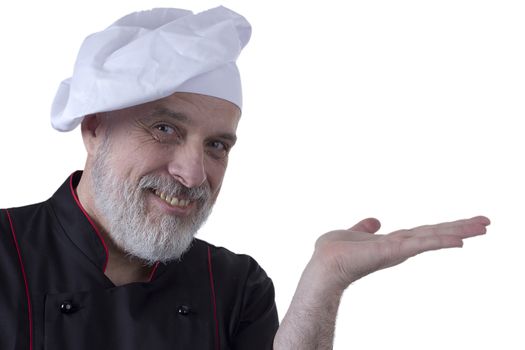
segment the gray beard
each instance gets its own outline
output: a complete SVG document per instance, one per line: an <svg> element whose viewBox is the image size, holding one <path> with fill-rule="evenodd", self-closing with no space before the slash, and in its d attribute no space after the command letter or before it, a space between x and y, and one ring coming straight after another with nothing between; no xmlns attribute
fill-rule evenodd
<svg viewBox="0 0 525 350"><path fill-rule="evenodd" d="M148 266L158 262L166 262L180 258L190 247L196 232L205 222L211 212L214 203L211 197L211 191L207 183L197 188L189 189L170 177L149 174L142 177L136 185L129 178L121 179L114 174L108 162L109 154L109 143L107 138L93 164L92 177L92 182L94 190L94 203L99 215L103 215L108 230L107 234L115 245L130 256L143 260ZM147 212L146 205L146 197L153 188L172 196L179 196L196 201L196 212L188 217L179 217L159 212Z"/></svg>

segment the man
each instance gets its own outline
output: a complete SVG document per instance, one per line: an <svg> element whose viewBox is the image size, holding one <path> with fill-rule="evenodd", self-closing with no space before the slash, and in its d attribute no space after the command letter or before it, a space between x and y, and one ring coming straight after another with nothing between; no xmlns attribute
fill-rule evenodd
<svg viewBox="0 0 525 350"><path fill-rule="evenodd" d="M463 239L484 233L489 221L482 217L394 232L388 235L373 235L381 226L376 219L365 219L350 229L329 232L318 239L314 253L302 276L290 308L279 327L271 281L253 259L193 238L195 233L206 219L219 193L227 164L229 150L234 146L242 105L240 80L235 61L250 36L250 27L244 18L229 10L221 7L195 15L183 10L162 9L130 14L103 31L89 36L81 47L72 77L61 84L53 104L52 123L56 129L68 132L80 124L87 155L84 171L73 173L48 201L30 206L2 210L0 216L0 349L271 349L331 349L336 313L342 293L352 282L374 271L395 265L426 250L461 246Z"/></svg>

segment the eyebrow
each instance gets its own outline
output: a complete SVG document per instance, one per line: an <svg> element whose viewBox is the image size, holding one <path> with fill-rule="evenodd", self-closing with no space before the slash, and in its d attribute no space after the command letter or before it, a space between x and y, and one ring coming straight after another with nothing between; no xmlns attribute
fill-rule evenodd
<svg viewBox="0 0 525 350"><path fill-rule="evenodd" d="M165 116L187 124L191 124L191 120L190 119L186 114L178 112L176 112L164 107L156 107L152 113L151 116Z"/></svg>
<svg viewBox="0 0 525 350"><path fill-rule="evenodd" d="M151 115L152 116L165 116L176 120L183 123L191 125L192 123L191 119L184 113L176 112L165 107L156 107ZM221 138L235 144L237 140L237 135L230 133L219 133L213 137Z"/></svg>
<svg viewBox="0 0 525 350"><path fill-rule="evenodd" d="M237 136L235 134L227 133L222 133L217 135L216 136L216 137L224 139L229 141L233 144L235 144L237 140Z"/></svg>

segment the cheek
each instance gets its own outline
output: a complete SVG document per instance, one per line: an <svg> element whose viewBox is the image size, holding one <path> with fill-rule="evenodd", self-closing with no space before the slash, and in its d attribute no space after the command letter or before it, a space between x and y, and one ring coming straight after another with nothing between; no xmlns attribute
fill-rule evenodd
<svg viewBox="0 0 525 350"><path fill-rule="evenodd" d="M113 158L111 164L116 172L123 174L124 177L133 179L137 179L148 173L157 171L157 170L162 168L163 162L161 155L157 152L152 152L144 147L142 148L131 148L121 147L121 149L116 151L117 152Z"/></svg>
<svg viewBox="0 0 525 350"><path fill-rule="evenodd" d="M215 197L217 196L222 184L223 179L225 174L227 162L220 163L211 161L206 166L207 178L210 185L211 190Z"/></svg>

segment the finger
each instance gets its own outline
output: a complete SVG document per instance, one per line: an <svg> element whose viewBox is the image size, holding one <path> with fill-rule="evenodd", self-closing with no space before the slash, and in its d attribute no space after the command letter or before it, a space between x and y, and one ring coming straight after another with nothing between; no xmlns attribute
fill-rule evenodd
<svg viewBox="0 0 525 350"><path fill-rule="evenodd" d="M412 229L420 229L431 228L437 226L444 228L452 228L460 226L473 224L477 225L486 226L490 225L490 220L487 218L483 216L479 216L468 219L464 219L448 222L431 225L428 225L420 226Z"/></svg>
<svg viewBox="0 0 525 350"><path fill-rule="evenodd" d="M380 221L378 219L372 218L369 218L362 220L358 223L349 229L347 230L349 231L353 231L371 233L375 233L380 229L381 225Z"/></svg>
<svg viewBox="0 0 525 350"><path fill-rule="evenodd" d="M376 233L378 231L381 225L378 219L372 218L368 218L361 221L348 230L338 230L329 232L323 235L318 238L315 245L316 247L325 242L344 241L363 241L377 239L381 237L372 234Z"/></svg>
<svg viewBox="0 0 525 350"><path fill-rule="evenodd" d="M422 237L438 235L446 235L457 236L463 238L467 238L487 233L486 232L486 226L490 224L490 220L485 217L480 216L469 219L466 219L432 225L421 226L408 230L402 230L391 233L389 236L399 238L407 238L415 236L420 236Z"/></svg>
<svg viewBox="0 0 525 350"><path fill-rule="evenodd" d="M453 235L442 235L440 236L412 237L412 238L404 240L400 243L399 250L399 258L403 258L405 259L422 253L428 251L442 249L446 248L461 247L463 246L463 242L461 238L457 236Z"/></svg>
<svg viewBox="0 0 525 350"><path fill-rule="evenodd" d="M337 230L335 231L331 231L319 237L316 242L316 247L323 243L341 241L339 242L347 241L358 242L363 241L367 241L380 239L383 235L375 235L372 233L366 232L362 232L346 230Z"/></svg>

